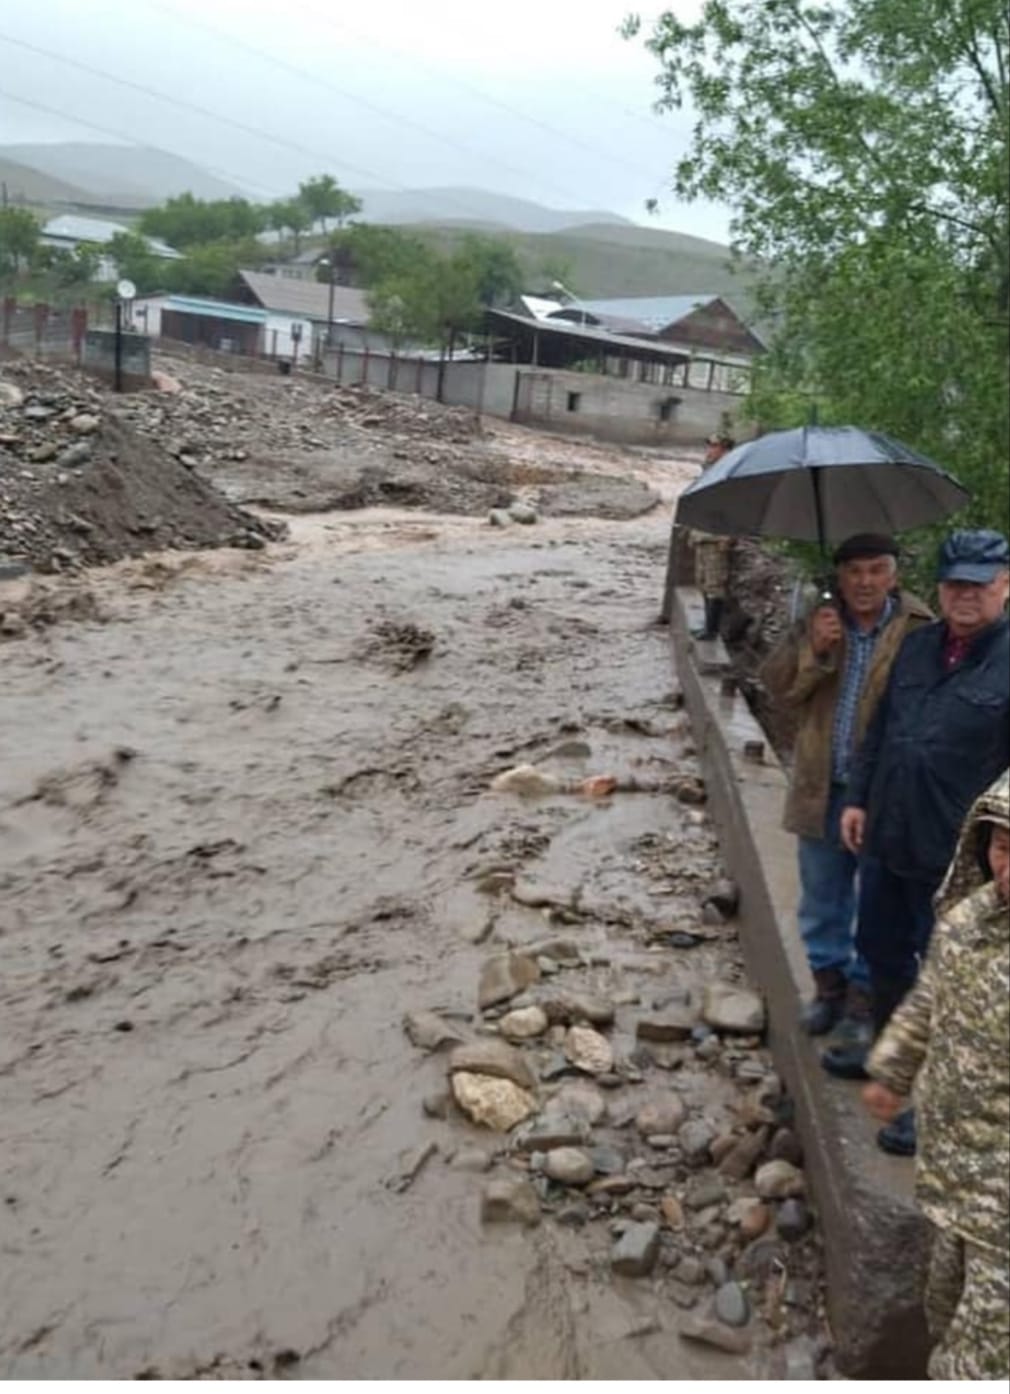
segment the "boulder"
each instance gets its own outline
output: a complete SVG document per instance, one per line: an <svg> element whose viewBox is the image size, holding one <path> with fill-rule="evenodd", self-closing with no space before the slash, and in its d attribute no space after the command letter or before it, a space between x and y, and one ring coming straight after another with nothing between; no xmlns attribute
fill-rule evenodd
<svg viewBox="0 0 1010 1394"><path fill-rule="evenodd" d="M501 1033L508 1041L523 1041L533 1039L544 1034L548 1028L548 1017L541 1007L533 1005L526 1007L514 1009L501 1018L498 1024Z"/></svg>
<svg viewBox="0 0 1010 1394"><path fill-rule="evenodd" d="M660 1230L655 1222L629 1223L614 1246L611 1257L611 1266L614 1272L624 1276L634 1277L647 1276L653 1269L659 1252Z"/></svg>
<svg viewBox="0 0 1010 1394"><path fill-rule="evenodd" d="M539 1003L552 1023L571 1025L585 1023L595 1026L607 1026L615 1020L615 1009L613 1003L606 999L593 994L567 991L561 991L542 996Z"/></svg>
<svg viewBox="0 0 1010 1394"><path fill-rule="evenodd" d="M403 1027L408 1037L416 1047L429 1051L435 1051L448 1044L459 1044L462 1040L460 1033L435 1013L430 1011L407 1012L403 1019Z"/></svg>
<svg viewBox="0 0 1010 1394"><path fill-rule="evenodd" d="M635 1125L639 1133L644 1137L661 1134L671 1135L677 1133L686 1116L686 1106L680 1095L671 1090L661 1095L656 1095L640 1107L635 1117Z"/></svg>
<svg viewBox="0 0 1010 1394"><path fill-rule="evenodd" d="M481 1010L509 1000L541 978L540 970L535 960L521 953L507 953L493 956L485 961L481 969L478 990L478 1004Z"/></svg>
<svg viewBox="0 0 1010 1394"><path fill-rule="evenodd" d="M590 1026L572 1026L566 1034L564 1045L564 1053L567 1060L577 1068L590 1074L599 1075L607 1074L612 1070L614 1061L612 1048L608 1040Z"/></svg>
<svg viewBox="0 0 1010 1394"><path fill-rule="evenodd" d="M750 1351L752 1343L752 1334L747 1330L734 1328L726 1325L713 1316L696 1315L692 1313L683 1319L679 1326L679 1335L683 1339L712 1347L731 1354L744 1355Z"/></svg>
<svg viewBox="0 0 1010 1394"><path fill-rule="evenodd" d="M775 1160L764 1163L756 1172L754 1182L759 1196L764 1199L784 1199L803 1196L806 1190L806 1184L803 1172L790 1163L783 1160Z"/></svg>
<svg viewBox="0 0 1010 1394"><path fill-rule="evenodd" d="M546 1154L543 1170L551 1179L563 1184L573 1186L584 1186L594 1179L595 1171L593 1160L587 1152L576 1147L565 1146L552 1149Z"/></svg>
<svg viewBox="0 0 1010 1394"><path fill-rule="evenodd" d="M661 1010L639 1019L636 1024L636 1035L639 1039L663 1042L682 1041L690 1039L692 1032L698 1021L698 1012L696 1007L689 1002L682 1004L672 1003Z"/></svg>
<svg viewBox="0 0 1010 1394"><path fill-rule="evenodd" d="M719 1320L728 1326L738 1328L746 1326L750 1318L750 1308L747 1297L743 1289L737 1282L730 1281L721 1285L716 1292L714 1300L714 1311Z"/></svg>
<svg viewBox="0 0 1010 1394"><path fill-rule="evenodd" d="M758 994L746 988L726 983L715 983L704 986L701 1018L717 1032L748 1035L757 1034L764 1030L766 1018L764 1002Z"/></svg>
<svg viewBox="0 0 1010 1394"><path fill-rule="evenodd" d="M535 1096L509 1079L461 1072L452 1075L452 1092L459 1106L475 1122L499 1132L506 1132L536 1112L537 1104Z"/></svg>
<svg viewBox="0 0 1010 1394"><path fill-rule="evenodd" d="M537 1151L545 1152L555 1148L576 1146L589 1141L591 1134L590 1126L582 1114L552 1113L545 1112L516 1138L516 1146L521 1152L531 1153Z"/></svg>
<svg viewBox="0 0 1010 1394"><path fill-rule="evenodd" d="M514 1222L529 1226L537 1225L540 1221L540 1201L534 1188L530 1182L499 1179L487 1183L481 1198L481 1220L485 1223Z"/></svg>
<svg viewBox="0 0 1010 1394"><path fill-rule="evenodd" d="M607 1117L607 1103L599 1088L587 1080L575 1079L564 1084L548 1102L545 1108L545 1116L551 1116L555 1114L583 1115L590 1126L596 1126Z"/></svg>
<svg viewBox="0 0 1010 1394"><path fill-rule="evenodd" d="M536 1080L523 1055L504 1041L491 1037L457 1045L450 1054L447 1067L450 1075L462 1072L499 1077L510 1080L522 1088L532 1091L536 1090Z"/></svg>

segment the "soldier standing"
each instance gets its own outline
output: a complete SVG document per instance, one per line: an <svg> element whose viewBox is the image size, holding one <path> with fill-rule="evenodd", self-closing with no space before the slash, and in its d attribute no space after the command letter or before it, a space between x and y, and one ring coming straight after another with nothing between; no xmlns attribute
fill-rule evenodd
<svg viewBox="0 0 1010 1394"><path fill-rule="evenodd" d="M917 1198L935 1230L926 1297L927 1316L934 1345L929 1364L930 1378L949 1381L1010 1379L1010 1218L1010 839L1010 774L1004 773L973 806L936 905L938 918L926 964L913 991L892 1017L866 1063L872 1081L863 1092L869 1111L885 1122L898 1116L916 1085L920 1133L916 1180Z"/></svg>

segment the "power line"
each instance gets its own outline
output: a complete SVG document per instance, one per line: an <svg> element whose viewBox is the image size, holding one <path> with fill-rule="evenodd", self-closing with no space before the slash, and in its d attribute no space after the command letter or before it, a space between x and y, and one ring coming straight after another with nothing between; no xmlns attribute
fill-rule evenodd
<svg viewBox="0 0 1010 1394"><path fill-rule="evenodd" d="M109 72L0 32L1 41L79 70L93 76L198 115L217 124L227 125L244 133L322 162L323 166L331 165L348 170L367 179L381 178L373 172L327 153L316 150L220 113L216 113L194 103ZM420 192L402 186L386 183L386 187L412 195L436 207L435 202ZM442 200L437 206L442 213L445 202L452 202L470 217L479 216L479 211L456 200ZM82 121L83 125L94 124Z"/></svg>
<svg viewBox="0 0 1010 1394"><path fill-rule="evenodd" d="M533 179L554 196L558 194L581 201L583 196L565 188L554 181L549 183L534 176L530 172L442 132L432 129L413 118L391 110L340 86L331 80L280 57L211 24L185 16L157 0L149 0L150 7L169 16L185 27L208 34L227 44L229 48L241 50L306 82L311 83L397 125L415 130L426 136L466 155L494 165L526 181ZM533 117L523 117L552 134L569 137ZM515 116L520 114L492 97L483 96L485 100ZM599 159L599 152L572 137L574 143ZM327 20L328 27L343 28L352 35L356 32L338 22L334 25ZM456 83L467 91L476 91L466 84ZM621 161L622 167L628 168L626 161ZM604 158L617 159L606 154Z"/></svg>

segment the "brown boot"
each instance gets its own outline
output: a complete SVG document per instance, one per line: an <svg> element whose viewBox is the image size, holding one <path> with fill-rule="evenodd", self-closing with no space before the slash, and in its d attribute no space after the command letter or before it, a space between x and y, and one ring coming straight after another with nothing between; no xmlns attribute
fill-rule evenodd
<svg viewBox="0 0 1010 1394"><path fill-rule="evenodd" d="M841 1018L845 1007L848 984L845 973L839 968L814 970L815 997L803 1010L801 1021L808 1035L818 1036L827 1034Z"/></svg>
<svg viewBox="0 0 1010 1394"><path fill-rule="evenodd" d="M830 1045L821 1058L822 1068L836 1077L848 1079L866 1079L865 1062L874 1038L873 995L867 990L850 984L842 1017Z"/></svg>

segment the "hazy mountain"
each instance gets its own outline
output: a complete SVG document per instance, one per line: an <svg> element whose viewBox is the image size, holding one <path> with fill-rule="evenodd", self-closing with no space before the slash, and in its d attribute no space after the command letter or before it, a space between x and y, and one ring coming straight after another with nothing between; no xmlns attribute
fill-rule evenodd
<svg viewBox="0 0 1010 1394"><path fill-rule="evenodd" d="M57 180L64 181L85 191L84 201L111 204L143 206L188 191L201 198L227 198L244 192L186 159L155 148L80 142L76 143L33 144L0 146L0 155Z"/></svg>
<svg viewBox="0 0 1010 1394"><path fill-rule="evenodd" d="M13 205L26 204L44 204L60 202L77 202L87 199L88 195L81 188L33 168L2 156L4 147L0 147L0 182L6 189L7 200Z"/></svg>
<svg viewBox="0 0 1010 1394"><path fill-rule="evenodd" d="M362 190L356 192L363 202L362 220L385 224L422 223L457 224L532 233L550 233L584 224L599 224L634 227L632 223L616 214L599 210L567 210L551 208L532 201L474 188L428 188L408 191Z"/></svg>

